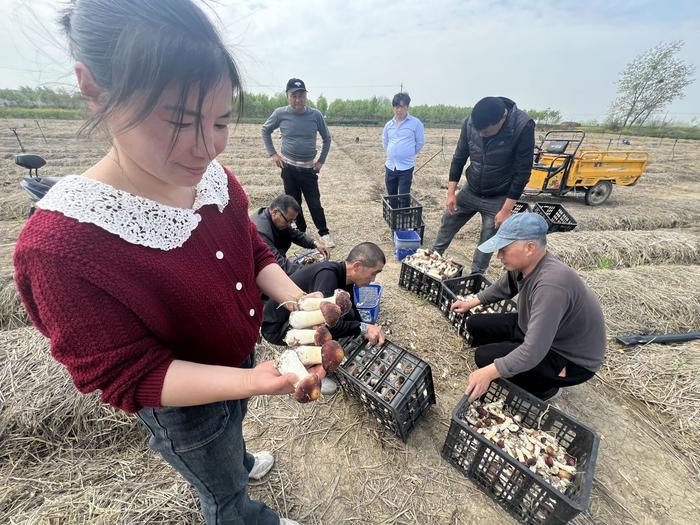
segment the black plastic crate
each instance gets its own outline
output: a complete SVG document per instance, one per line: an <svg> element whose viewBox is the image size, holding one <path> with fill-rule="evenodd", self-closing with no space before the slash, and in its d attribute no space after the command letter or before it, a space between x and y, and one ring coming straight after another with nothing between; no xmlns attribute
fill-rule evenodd
<svg viewBox="0 0 700 525"><path fill-rule="evenodd" d="M471 335L467 332L466 319L472 313L459 314L450 310L450 306L459 295L465 296L471 294L475 294L491 285L491 282L481 274L471 274L471 275L450 279L443 282L442 293L437 307L456 329L459 335L465 338L468 344L472 343ZM485 306L489 307L496 313L513 313L517 312L517 303L509 299L505 299Z"/></svg>
<svg viewBox="0 0 700 525"><path fill-rule="evenodd" d="M346 361L336 370L336 376L348 396L359 401L380 424L406 442L410 432L418 421L436 400L431 370L429 365L409 352L387 340L381 347L371 345L362 335L345 342Z"/></svg>
<svg viewBox="0 0 700 525"><path fill-rule="evenodd" d="M549 525L566 523L588 507L599 444L599 436L591 429L504 379L492 382L482 399L486 404L503 398L505 411L522 416L522 425L532 428L540 428L556 438L576 460L577 473L571 485L562 493L537 474L480 434L462 417L468 407L468 398L464 396L453 411L451 424L442 451L443 457L518 520L525 524Z"/></svg>
<svg viewBox="0 0 700 525"><path fill-rule="evenodd" d="M401 271L399 278L399 286L417 294L419 296L426 299L433 304L438 305L442 292L442 286L444 281L437 277L430 275L409 263L402 261ZM461 264L455 263L459 268L458 272L454 278L461 276L464 268Z"/></svg>
<svg viewBox="0 0 700 525"><path fill-rule="evenodd" d="M577 223L571 214L566 209L563 205L559 204L545 203L539 202L534 204L533 212L537 213L543 216L547 222L549 232L563 232L573 230L577 225Z"/></svg>
<svg viewBox="0 0 700 525"><path fill-rule="evenodd" d="M443 281L442 286L442 292L437 306L443 314L455 328L460 335L463 335L465 321L469 313L464 314L460 314L450 310L451 305L457 298L457 296L465 296L471 294L475 294L489 286L491 282L481 274L471 274L471 275L454 278Z"/></svg>
<svg viewBox="0 0 700 525"><path fill-rule="evenodd" d="M410 194L399 194L395 195L383 196L383 216L391 230L419 230L423 224L422 217L422 204Z"/></svg>
<svg viewBox="0 0 700 525"><path fill-rule="evenodd" d="M485 306L493 310L493 313L517 313L517 305L516 301L509 299L505 299L500 301L486 305ZM461 326L460 334L465 340L468 345L472 345L472 337L467 330L467 324L465 320Z"/></svg>
<svg viewBox="0 0 700 525"><path fill-rule="evenodd" d="M531 211L530 209L530 205L526 202L521 201L517 201L511 211L511 215Z"/></svg>

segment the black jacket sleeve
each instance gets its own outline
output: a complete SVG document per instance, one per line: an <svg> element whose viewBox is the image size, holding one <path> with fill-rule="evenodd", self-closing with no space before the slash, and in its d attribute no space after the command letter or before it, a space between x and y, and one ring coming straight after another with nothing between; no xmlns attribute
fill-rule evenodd
<svg viewBox="0 0 700 525"><path fill-rule="evenodd" d="M467 118L464 122L461 129L460 135L452 160L449 175L449 182L459 182L465 165L470 153L469 151L467 123L469 119Z"/></svg>
<svg viewBox="0 0 700 525"><path fill-rule="evenodd" d="M289 228L289 235L293 243L302 247L310 249L315 248L315 241L304 233L295 228Z"/></svg>
<svg viewBox="0 0 700 525"><path fill-rule="evenodd" d="M513 168L513 176L507 197L516 200L520 198L525 187L531 175L532 166L535 142L535 122L531 120L524 128L521 133L515 148Z"/></svg>
<svg viewBox="0 0 700 525"><path fill-rule="evenodd" d="M359 335L361 331L360 328L361 319L358 311L353 302L353 308L346 314L333 326L328 329L335 340L343 337ZM335 289L340 288L343 283L338 283L337 274L331 270L321 270L316 275L313 284L313 291L321 291L325 298L333 295Z"/></svg>
<svg viewBox="0 0 700 525"><path fill-rule="evenodd" d="M275 258L280 267L284 270L287 275L291 275L298 267L283 254L274 244L273 240L265 233L258 230L259 236L263 240L270 250L272 254Z"/></svg>

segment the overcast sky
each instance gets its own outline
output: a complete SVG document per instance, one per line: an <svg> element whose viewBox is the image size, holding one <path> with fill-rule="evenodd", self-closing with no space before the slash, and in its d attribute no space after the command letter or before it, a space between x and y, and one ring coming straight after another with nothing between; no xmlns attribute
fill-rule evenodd
<svg viewBox="0 0 700 525"><path fill-rule="evenodd" d="M220 0L210 5L220 18L226 40L242 68L247 91L272 94L283 90L287 79L292 76L303 78L314 101L320 93L329 98L365 98L373 95L390 97L402 87L411 95L414 104L446 104L470 106L485 95L502 95L514 99L521 108L543 109L549 107L560 110L566 119L581 120L603 119L615 94L617 74L636 56L662 41L685 40L681 57L700 69L700 0L467 0L380 2L341 0ZM0 0L0 87L37 86L74 86L70 63L55 22L58 2L46 0ZM700 122L700 79L686 89L686 97L669 106L669 119Z"/></svg>

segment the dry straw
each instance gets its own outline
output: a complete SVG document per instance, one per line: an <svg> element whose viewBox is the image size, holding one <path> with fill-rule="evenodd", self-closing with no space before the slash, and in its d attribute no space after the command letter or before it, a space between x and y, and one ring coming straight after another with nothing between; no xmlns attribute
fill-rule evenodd
<svg viewBox="0 0 700 525"><path fill-rule="evenodd" d="M548 238L548 247L558 258L577 270L612 269L652 264L700 264L700 234L687 230L654 230L652 231L623 231L571 232L551 234Z"/></svg>
<svg viewBox="0 0 700 525"><path fill-rule="evenodd" d="M602 306L609 336L624 335L632 333L664 333L687 332L700 329L700 266L661 265L663 266L643 266L625 269L605 271L585 271L579 273L598 296Z"/></svg>
<svg viewBox="0 0 700 525"><path fill-rule="evenodd" d="M599 375L604 381L615 389L645 404L662 436L676 447L690 465L696 477L700 471L700 458L697 452L700 448L700 365L700 340L672 346L656 344L643 345L624 350L612 348L608 351L604 366Z"/></svg>
<svg viewBox="0 0 700 525"><path fill-rule="evenodd" d="M29 321L26 313L16 290L15 283L11 277L0 278L0 330L8 330L27 325Z"/></svg>

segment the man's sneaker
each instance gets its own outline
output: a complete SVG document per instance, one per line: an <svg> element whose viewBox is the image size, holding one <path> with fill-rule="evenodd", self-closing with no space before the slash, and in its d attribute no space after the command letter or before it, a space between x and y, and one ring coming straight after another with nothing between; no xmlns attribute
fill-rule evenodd
<svg viewBox="0 0 700 525"><path fill-rule="evenodd" d="M264 451L253 454L255 462L249 474L249 479L258 480L265 476L271 469L274 464L274 457L269 451Z"/></svg>
<svg viewBox="0 0 700 525"><path fill-rule="evenodd" d="M329 232L328 234L324 235L321 236L321 239L327 248L333 248L336 246L333 238Z"/></svg>
<svg viewBox="0 0 700 525"><path fill-rule="evenodd" d="M321 382L321 394L325 396L330 396L336 393L339 387L338 383L334 380L330 378L324 377Z"/></svg>
<svg viewBox="0 0 700 525"><path fill-rule="evenodd" d="M300 525L299 522L286 518L280 518L280 525Z"/></svg>

